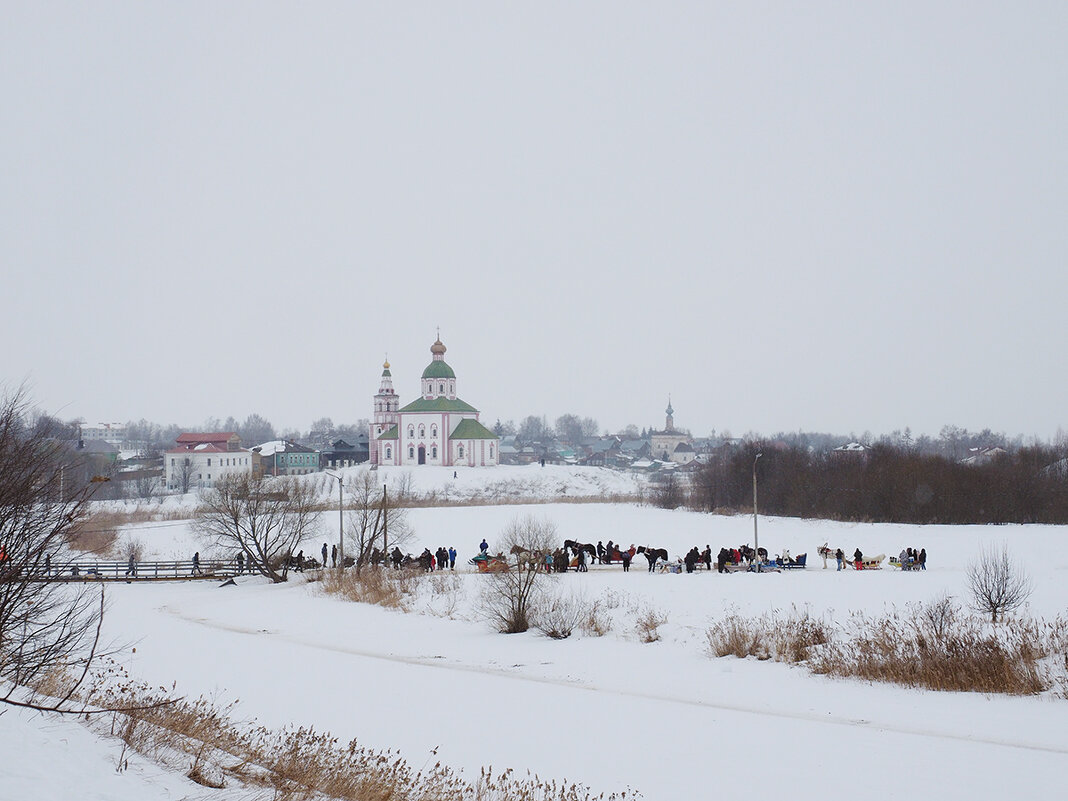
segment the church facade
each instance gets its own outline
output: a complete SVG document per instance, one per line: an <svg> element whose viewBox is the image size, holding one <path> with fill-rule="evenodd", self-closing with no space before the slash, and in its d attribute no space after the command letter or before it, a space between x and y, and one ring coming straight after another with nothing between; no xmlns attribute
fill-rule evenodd
<svg viewBox="0 0 1068 801"><path fill-rule="evenodd" d="M370 433L370 460L375 465L495 466L499 461L499 437L480 423L478 410L457 396L455 371L443 360L446 348L439 339L431 346L432 360L421 375L421 397L402 407L393 386L389 361L384 362L379 390L374 399L374 409Z"/></svg>

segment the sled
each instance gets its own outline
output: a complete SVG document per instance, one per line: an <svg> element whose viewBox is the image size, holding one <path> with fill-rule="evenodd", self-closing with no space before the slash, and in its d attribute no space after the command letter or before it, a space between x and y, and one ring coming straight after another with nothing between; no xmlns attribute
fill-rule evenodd
<svg viewBox="0 0 1068 801"><path fill-rule="evenodd" d="M874 557L865 557L859 564L854 560L850 560L848 563L858 570L872 570L881 569L882 563L886 558L885 554L880 554Z"/></svg>

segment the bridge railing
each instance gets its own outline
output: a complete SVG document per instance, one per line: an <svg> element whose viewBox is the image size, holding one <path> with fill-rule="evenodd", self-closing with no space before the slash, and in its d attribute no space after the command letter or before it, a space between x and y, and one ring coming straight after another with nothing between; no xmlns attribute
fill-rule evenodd
<svg viewBox="0 0 1068 801"><path fill-rule="evenodd" d="M192 560L154 561L134 561L132 568L128 561L92 561L76 560L52 564L47 572L43 568L35 573L36 578L58 580L97 579L113 580L132 579L164 579L210 577L224 578L238 575L238 564L233 560L214 560L204 559L195 564Z"/></svg>

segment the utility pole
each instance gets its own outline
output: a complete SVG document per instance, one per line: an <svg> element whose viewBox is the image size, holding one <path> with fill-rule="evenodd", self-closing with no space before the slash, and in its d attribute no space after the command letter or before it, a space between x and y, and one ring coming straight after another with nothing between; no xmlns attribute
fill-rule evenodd
<svg viewBox="0 0 1068 801"><path fill-rule="evenodd" d="M383 486L382 507L384 552L388 553L388 525L387 502L387 486L384 482Z"/></svg>
<svg viewBox="0 0 1068 801"><path fill-rule="evenodd" d="M759 554L758 529L757 489L757 462L763 455L761 452L756 454L753 465L753 499L754 545L754 551L756 563L756 570L760 573L760 558Z"/></svg>
<svg viewBox="0 0 1068 801"><path fill-rule="evenodd" d="M339 483L339 548L340 566L343 571L345 566L344 545L343 516L343 483L341 477L338 477Z"/></svg>

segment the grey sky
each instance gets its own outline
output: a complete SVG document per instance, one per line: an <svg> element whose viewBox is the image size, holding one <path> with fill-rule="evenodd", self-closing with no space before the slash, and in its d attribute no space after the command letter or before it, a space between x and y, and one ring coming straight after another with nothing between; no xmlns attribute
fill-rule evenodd
<svg viewBox="0 0 1068 801"><path fill-rule="evenodd" d="M438 325L462 395L492 420L575 412L609 426L660 424L670 391L678 424L695 430L937 431L944 423L1047 436L1068 423L1063 316L1068 248L1068 3L612 3L2 3L0 31L0 258L5 278L0 380L30 380L36 400L65 417L186 423L258 411L280 428L367 417L386 351L402 400L413 398Z"/></svg>

